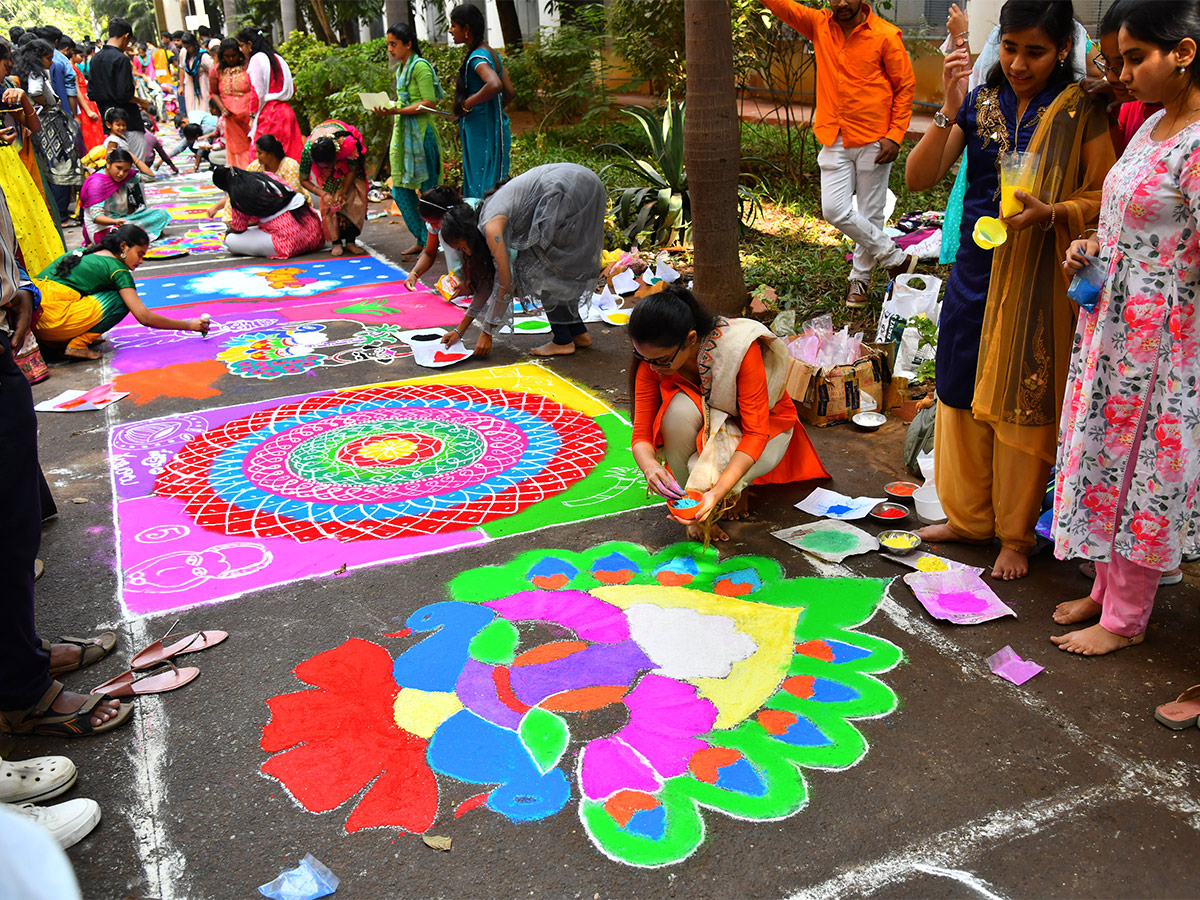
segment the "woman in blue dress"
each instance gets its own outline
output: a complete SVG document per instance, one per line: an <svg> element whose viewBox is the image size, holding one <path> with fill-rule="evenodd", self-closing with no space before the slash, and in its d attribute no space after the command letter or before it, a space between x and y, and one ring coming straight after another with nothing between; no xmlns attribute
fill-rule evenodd
<svg viewBox="0 0 1200 900"><path fill-rule="evenodd" d="M1008 580L1026 575L1036 522L1057 446L1057 429L1075 314L1056 253L1096 219L1101 182L1112 162L1112 143L1104 139L1103 115L1076 85L1070 61L1074 25L1071 3L1058 0L1009 0L1001 10L999 62L982 85L967 92L971 66L965 47L947 55L944 68L945 102L934 125L908 157L905 180L911 190L928 190L940 181L965 148L967 179L957 256L945 290L937 345L936 376L938 403L935 448L938 493L949 522L919 532L929 541L1002 542L992 576ZM1023 211L1004 219L1008 239L995 251L980 247L972 237L978 218L1000 216L1000 155L1017 151L1034 151L1040 158L1029 192L1016 192Z"/></svg>
<svg viewBox="0 0 1200 900"><path fill-rule="evenodd" d="M500 181L508 177L511 136L508 118L503 109L504 69L499 57L483 40L485 26L483 14L476 6L465 3L453 8L450 17L450 32L455 44L466 44L469 49L459 72L454 97L454 111L458 118L463 155L463 196L482 197Z"/></svg>

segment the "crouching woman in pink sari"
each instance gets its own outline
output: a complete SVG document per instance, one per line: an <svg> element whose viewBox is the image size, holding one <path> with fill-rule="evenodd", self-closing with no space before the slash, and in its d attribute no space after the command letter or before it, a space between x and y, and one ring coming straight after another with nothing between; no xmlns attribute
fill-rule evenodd
<svg viewBox="0 0 1200 900"><path fill-rule="evenodd" d="M300 160L301 185L313 195L320 197L320 211L325 237L333 243L332 255L339 256L343 253L341 242L345 241L345 252L355 255L360 252L355 242L362 230L367 211L368 185L365 168L365 146L361 133L353 126L339 120L329 120L316 127L304 145Z"/></svg>

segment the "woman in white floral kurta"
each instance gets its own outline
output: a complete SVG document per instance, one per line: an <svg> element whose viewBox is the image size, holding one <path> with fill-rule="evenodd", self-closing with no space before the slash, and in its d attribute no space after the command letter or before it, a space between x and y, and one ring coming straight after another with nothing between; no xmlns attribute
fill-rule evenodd
<svg viewBox="0 0 1200 900"><path fill-rule="evenodd" d="M1146 628L1160 574L1177 568L1200 477L1200 410L1196 402L1200 362L1196 316L1200 278L1200 122L1191 123L1163 141L1153 140L1152 133L1167 112L1158 112L1141 128L1105 180L1098 236L1101 262L1108 267L1108 282L1093 313L1080 312L1063 415L1055 499L1055 553L1059 558L1082 557L1097 561L1097 578L1090 598L1061 605L1054 618L1064 625L1101 614L1100 627L1126 640L1117 647L1140 642ZM1076 653L1108 652L1065 645L1070 634L1054 641Z"/></svg>

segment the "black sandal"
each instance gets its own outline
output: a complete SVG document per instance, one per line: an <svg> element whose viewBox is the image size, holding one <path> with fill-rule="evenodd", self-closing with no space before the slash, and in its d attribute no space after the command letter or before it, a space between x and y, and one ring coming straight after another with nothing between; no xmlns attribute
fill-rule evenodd
<svg viewBox="0 0 1200 900"><path fill-rule="evenodd" d="M112 730L129 721L133 713L133 704L120 704L117 714L98 726L93 726L90 720L97 706L110 698L103 694L90 694L79 709L71 713L57 713L53 711L52 704L65 688L60 682L54 681L51 686L37 703L25 710L5 711L0 712L0 730L13 734L29 734L71 737L87 736Z"/></svg>

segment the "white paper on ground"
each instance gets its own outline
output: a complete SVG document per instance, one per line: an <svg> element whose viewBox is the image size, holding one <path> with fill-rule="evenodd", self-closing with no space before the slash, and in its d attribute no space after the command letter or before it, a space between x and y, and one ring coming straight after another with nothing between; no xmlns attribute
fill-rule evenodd
<svg viewBox="0 0 1200 900"><path fill-rule="evenodd" d="M640 283L631 270L627 268L612 278L612 286L615 291L620 294L632 293L640 287Z"/></svg>
<svg viewBox="0 0 1200 900"><path fill-rule="evenodd" d="M812 515L844 520L852 520L864 518L873 508L881 503L886 502L886 498L852 497L817 486L806 498L795 504L796 508Z"/></svg>
<svg viewBox="0 0 1200 900"><path fill-rule="evenodd" d="M100 410L129 395L129 392L120 392L111 390L111 385L104 385L97 389L93 389L89 391L67 390L53 398L35 405L34 410L52 412L79 412ZM82 402L77 402L86 397Z"/></svg>

